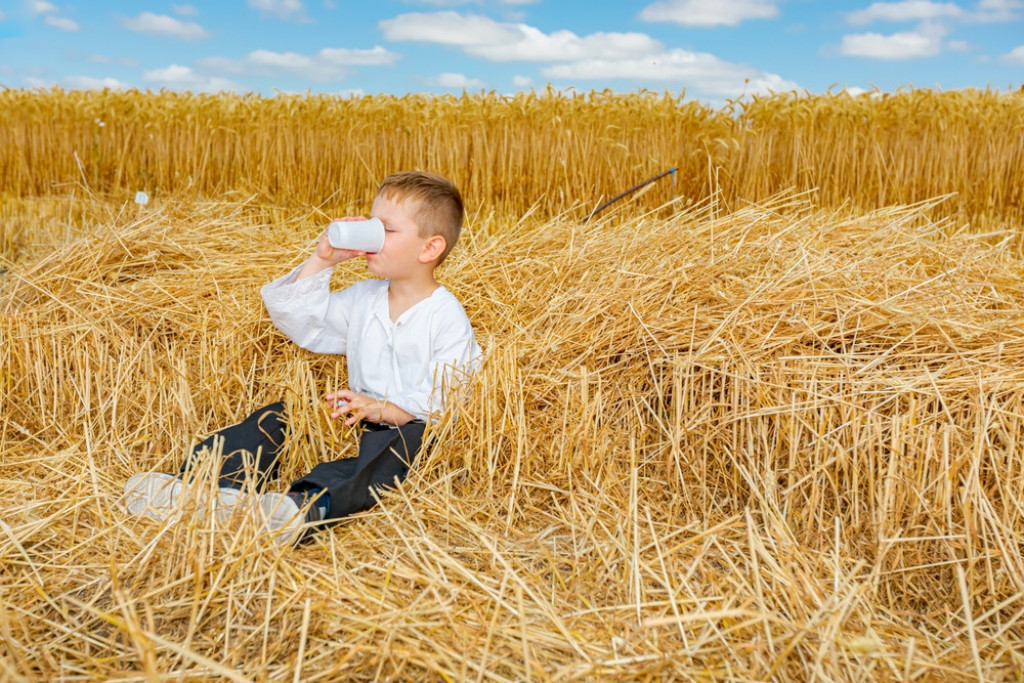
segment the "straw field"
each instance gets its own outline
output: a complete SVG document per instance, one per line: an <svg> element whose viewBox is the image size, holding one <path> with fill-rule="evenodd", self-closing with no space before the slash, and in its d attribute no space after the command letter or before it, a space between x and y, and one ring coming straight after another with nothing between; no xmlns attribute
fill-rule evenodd
<svg viewBox="0 0 1024 683"><path fill-rule="evenodd" d="M422 100L423 109L473 107L479 114L459 141L454 116L440 117L436 144L414 106L407 127L386 134L378 114L335 125L343 104L314 97L287 99L296 109L325 107L323 131L364 130L366 140L340 138L341 153L310 153L331 136L255 118L230 157L204 111L285 106L255 99L4 92L0 322L0 680L686 680L1018 680L1024 665L1024 361L1019 122L979 153L977 106L994 121L1021 106L1020 95L950 93L946 111L907 131L883 120L896 98L839 98L816 114L821 140L835 146L827 173L805 156L790 157L796 176L822 172L835 182L806 188L767 163L767 131L730 150L748 161L741 180L705 148L693 152L693 166L582 221L600 200L673 164L690 149L654 123L671 109L663 97L620 98L652 132L628 128L631 145L662 140L656 163L625 149L617 160L598 137L575 130L562 141L585 168L562 167L550 128L491 125L511 111L494 97ZM381 504L291 550L268 543L244 508L224 524L200 508L213 483L208 471L174 523L128 517L120 499L125 479L139 470L174 470L196 439L283 397L305 437L291 442L282 474L289 481L329 453L354 455L355 435L328 420L316 397L345 383L344 360L301 351L273 329L257 289L303 259L328 216L366 212L380 176L405 166L449 172L465 184L471 219L439 276L465 304L486 354L456 421L447 416L433 430L434 446ZM123 129L119 148L75 143L96 117L80 103L113 101L135 107L101 133ZM682 123L697 138L743 119L734 112L707 112L675 102ZM615 118L581 97L531 99L523 117L563 116L574 107ZM887 149L890 173L878 175L860 145ZM337 288L367 275L358 261L336 270ZM779 116L774 141L797 136L793 116ZM861 106L872 126L832 127ZM824 102L777 95L779 110ZM139 188L155 197L145 208L129 201ZM913 91L900 96L923 103L943 95ZM148 124L159 144L139 146Z"/></svg>

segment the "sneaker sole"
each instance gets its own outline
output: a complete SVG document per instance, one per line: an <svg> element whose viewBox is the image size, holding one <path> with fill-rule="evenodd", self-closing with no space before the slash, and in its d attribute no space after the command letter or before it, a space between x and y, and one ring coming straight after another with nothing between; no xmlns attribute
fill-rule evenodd
<svg viewBox="0 0 1024 683"><path fill-rule="evenodd" d="M145 472L134 475L127 480L124 491L125 505L129 513L136 515L144 515L161 521L165 520L175 512L177 507L176 503L180 496L184 486L182 481L173 475L162 473Z"/></svg>
<svg viewBox="0 0 1024 683"><path fill-rule="evenodd" d="M243 494L242 490L229 488L221 488L217 490L216 499L216 514L218 522L223 524L227 522L231 519L240 500Z"/></svg>
<svg viewBox="0 0 1024 683"><path fill-rule="evenodd" d="M273 541L280 545L292 545L300 538L306 519L292 499L285 494L273 492L268 492L259 497L259 508L267 531L273 534Z"/></svg>

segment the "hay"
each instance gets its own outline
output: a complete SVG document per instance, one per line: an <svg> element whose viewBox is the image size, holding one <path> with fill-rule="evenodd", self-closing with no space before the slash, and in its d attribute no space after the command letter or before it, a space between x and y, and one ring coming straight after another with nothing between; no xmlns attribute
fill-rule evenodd
<svg viewBox="0 0 1024 683"><path fill-rule="evenodd" d="M472 223L441 276L467 307L487 356L460 418L437 426L438 445L382 504L293 551L269 544L243 514L224 525L192 506L168 525L126 516L119 500L123 483L135 470L175 468L196 438L285 395L310 440L294 444L283 475L289 479L311 466L326 448L351 454L353 435L328 423L315 397L344 381L344 362L300 351L274 331L258 300L258 287L302 259L319 217L269 214L251 203L168 205L140 214L111 210L70 241L14 263L0 281L0 454L0 672L9 680L124 678L561 680L619 678L808 679L1008 677L1022 665L1024 570L1020 554L1024 369L1022 261L1005 235L980 235L930 221L931 205L904 206L858 216L821 212L805 198L788 196L726 213L710 202L663 217L505 222ZM364 276L358 263L336 273L338 287Z"/></svg>

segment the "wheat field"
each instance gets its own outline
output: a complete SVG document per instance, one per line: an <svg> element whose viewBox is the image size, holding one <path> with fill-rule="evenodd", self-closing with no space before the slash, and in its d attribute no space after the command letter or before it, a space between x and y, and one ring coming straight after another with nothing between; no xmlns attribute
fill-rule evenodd
<svg viewBox="0 0 1024 683"><path fill-rule="evenodd" d="M715 195L725 207L765 201L785 191L814 192L818 204L862 211L947 197L941 215L957 214L965 222L980 224L1024 220L1024 88L1017 92L904 90L894 93L800 95L790 92L733 103L718 111L679 96L649 92L625 95L610 92L566 93L549 90L534 93L449 96L374 96L352 99L313 95L243 96L105 91L0 91L0 186L5 197L64 195L76 186L124 202L141 190L155 196L220 200L256 197L263 205L347 207L373 193L380 179L394 170L425 166L452 179L477 209L503 216L553 216L594 206L637 182L676 167L675 177L654 187L639 203L649 210L682 196L698 202Z"/></svg>
<svg viewBox="0 0 1024 683"><path fill-rule="evenodd" d="M980 154L979 134L1020 109L1020 94L906 92L907 101L942 103L928 121L896 127L896 97L773 98L777 112L813 111L818 148L797 146L797 116L783 115L742 144L720 143L745 164L697 151L687 168L666 117L676 108L685 136L708 139L744 119L656 96L536 96L522 112L523 126L502 126L513 104L491 97L404 101L410 133L378 129L387 98L338 103L314 97L287 99L295 109L323 107L324 131L336 124L334 108L354 107L348 127L380 155L354 171L354 154L305 156L322 141L258 118L230 155L214 127L196 123L193 145L178 136L212 110L285 106L277 101L134 93L5 93L3 97L0 326L0 680L964 680L1019 680L1024 664L1024 460L1024 287L1019 218L1022 129L1006 129ZM326 454L354 455L355 434L329 422L317 398L345 381L344 360L301 351L273 329L257 289L304 259L329 216L367 211L379 174L405 166L464 172L469 223L438 277L464 302L486 356L456 421L449 415L433 429L435 446L379 505L293 549L268 542L243 505L227 524L201 509L214 484L209 471L173 523L129 517L120 498L125 479L138 470L174 470L197 438L283 397L306 437L291 444L281 477L297 477ZM167 126L132 112L101 129L138 138L148 125L159 144L81 147L75 141L98 117L80 103L112 102L168 113ZM612 157L595 131L613 124L616 109L652 112L631 134L635 164ZM418 106L436 111L439 140L463 120L473 147L431 145ZM564 141L581 168L564 172L545 120L578 115ZM585 220L598 203L667 166L678 171ZM829 146L843 150L813 188L793 180L815 173ZM888 149L888 181L856 148ZM358 261L335 272L337 288L367 275ZM745 115L769 121L770 98L747 103ZM662 150L657 160L635 161L640 141ZM924 143L931 128L963 132ZM154 196L146 207L130 201L137 189ZM403 122L399 101L387 126ZM154 185L136 182L146 167Z"/></svg>

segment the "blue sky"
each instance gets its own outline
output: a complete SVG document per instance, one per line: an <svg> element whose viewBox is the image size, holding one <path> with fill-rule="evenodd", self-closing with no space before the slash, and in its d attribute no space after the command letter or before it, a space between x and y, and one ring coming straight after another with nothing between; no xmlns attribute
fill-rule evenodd
<svg viewBox="0 0 1024 683"><path fill-rule="evenodd" d="M832 88L892 91L905 86L951 90L970 87L1010 90L1024 84L1024 0L905 0L894 2L799 0L339 0L227 0L215 2L132 2L113 0L0 0L0 84L13 89L59 86L69 89L106 87L248 93L302 92L351 94L458 93L484 90L509 93L552 85L558 89L672 92L713 104L758 92L793 90L820 93Z"/></svg>

